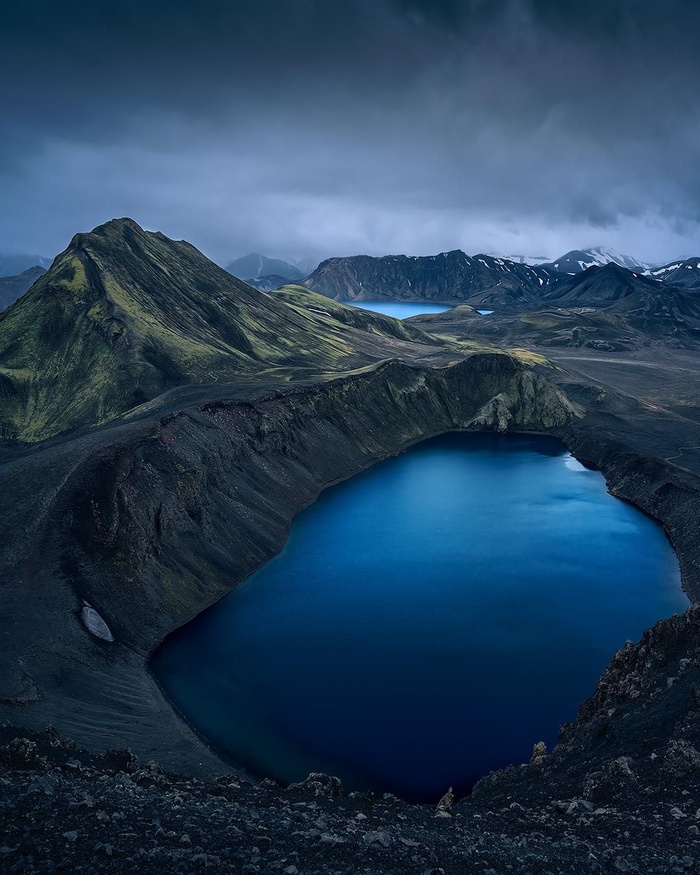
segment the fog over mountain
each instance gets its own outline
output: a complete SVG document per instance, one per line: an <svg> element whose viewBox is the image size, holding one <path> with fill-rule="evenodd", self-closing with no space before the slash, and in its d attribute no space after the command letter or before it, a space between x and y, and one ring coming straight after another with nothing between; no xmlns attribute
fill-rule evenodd
<svg viewBox="0 0 700 875"><path fill-rule="evenodd" d="M0 250L57 253L73 235L114 216L131 215L143 225L191 240L222 264L253 251L291 260L365 253L429 254L459 248L469 252L556 254L603 245L650 263L662 263L700 251L700 176L697 172L700 120L693 109L700 84L700 60L695 43L700 23L700 7L692 0L571 0L349 0L345 3L225 0L80 3L75 0L29 0L3 10L0 94L4 132L0 147Z"/></svg>

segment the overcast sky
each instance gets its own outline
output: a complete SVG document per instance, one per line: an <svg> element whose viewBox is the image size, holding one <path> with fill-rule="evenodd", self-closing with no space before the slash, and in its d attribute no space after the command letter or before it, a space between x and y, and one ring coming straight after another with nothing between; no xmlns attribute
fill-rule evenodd
<svg viewBox="0 0 700 875"><path fill-rule="evenodd" d="M191 241L220 263L251 251L287 258L368 253L430 254L450 249L557 257L570 248L604 244L655 262L700 253L700 51L700 2L691 0L199 0L23 0L0 10L0 196L0 251L56 254L74 233L126 214L148 228Z"/></svg>

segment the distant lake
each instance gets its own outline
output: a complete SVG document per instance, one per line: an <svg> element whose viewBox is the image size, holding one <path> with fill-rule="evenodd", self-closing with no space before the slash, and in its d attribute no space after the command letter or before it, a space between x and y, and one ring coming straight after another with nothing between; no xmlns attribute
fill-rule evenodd
<svg viewBox="0 0 700 875"><path fill-rule="evenodd" d="M494 312L493 310L481 309L477 309L477 312L481 315L485 316L490 315Z"/></svg>
<svg viewBox="0 0 700 875"><path fill-rule="evenodd" d="M463 792L490 770L528 760L534 743L543 739L551 749L561 723L572 720L615 651L659 619L687 609L688 601L680 587L678 562L660 526L628 504L608 495L602 474L584 469L555 438L517 435L451 434L427 441L331 489L295 519L286 548L241 586L167 639L154 656L151 667L170 698L193 725L229 758L256 773L289 783L317 770L341 777L346 788L390 791L413 801L435 801L450 785Z"/></svg>
<svg viewBox="0 0 700 875"><path fill-rule="evenodd" d="M380 313L400 319L405 319L413 316L425 314L433 314L445 312L451 309L449 306L437 304L414 302L393 302L389 301L383 302L364 301L360 302L343 302L362 309Z"/></svg>

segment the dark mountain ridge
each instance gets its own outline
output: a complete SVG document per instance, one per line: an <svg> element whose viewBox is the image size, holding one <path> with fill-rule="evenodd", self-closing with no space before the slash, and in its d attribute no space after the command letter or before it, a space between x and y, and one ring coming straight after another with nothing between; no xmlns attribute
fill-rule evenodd
<svg viewBox="0 0 700 875"><path fill-rule="evenodd" d="M542 298L548 302L556 301L563 306L608 306L616 302L633 296L643 290L667 295L668 290L660 283L613 263L603 266L593 266L575 275L559 281L556 285L544 292Z"/></svg>
<svg viewBox="0 0 700 875"><path fill-rule="evenodd" d="M598 352L646 349L663 344L671 348L697 349L700 342L700 296L659 282L611 263L603 267L595 266L544 289L540 298L526 308L498 311L486 318L478 317L470 307L460 306L447 313L414 317L410 322L425 331L462 340L479 340L512 347L590 349Z"/></svg>
<svg viewBox="0 0 700 875"><path fill-rule="evenodd" d="M535 267L485 255L468 256L460 249L433 256L357 256L327 259L303 283L306 287L340 301L362 301L378 299L495 305L526 303L536 299L544 288L561 276L548 268Z"/></svg>
<svg viewBox="0 0 700 875"><path fill-rule="evenodd" d="M654 318L659 321L656 326L649 324L652 333L659 329L662 320L671 320L692 327L700 326L700 298L690 292L663 284L640 273L632 272L613 263L601 267L592 267L566 281L559 283L545 293L543 297L544 302L567 308L585 307L598 308L609 308L610 311L632 317Z"/></svg>
<svg viewBox="0 0 700 875"><path fill-rule="evenodd" d="M700 291L700 257L673 262L663 266L645 271L645 275L671 286L689 291Z"/></svg>

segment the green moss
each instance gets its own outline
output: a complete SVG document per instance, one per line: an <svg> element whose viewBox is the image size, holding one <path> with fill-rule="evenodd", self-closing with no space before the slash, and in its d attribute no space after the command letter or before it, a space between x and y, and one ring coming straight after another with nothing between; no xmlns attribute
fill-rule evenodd
<svg viewBox="0 0 700 875"><path fill-rule="evenodd" d="M548 360L543 356L529 350L515 348L507 351L521 363L529 366L540 365L544 365L548 364Z"/></svg>
<svg viewBox="0 0 700 875"><path fill-rule="evenodd" d="M287 380L345 373L363 364L396 356L396 342L441 347L445 343L391 318L344 306L300 287L289 287L267 296L230 276L188 245L142 231L132 222L115 221L77 238L21 300L0 315L0 422L24 441L36 441L81 425L104 423L177 385L266 376Z"/></svg>

